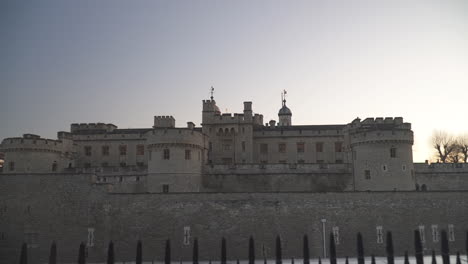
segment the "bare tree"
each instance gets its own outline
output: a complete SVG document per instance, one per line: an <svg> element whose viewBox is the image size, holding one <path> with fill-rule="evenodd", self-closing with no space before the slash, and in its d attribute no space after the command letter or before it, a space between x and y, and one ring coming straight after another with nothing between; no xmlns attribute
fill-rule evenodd
<svg viewBox="0 0 468 264"><path fill-rule="evenodd" d="M467 163L468 159L468 134L464 134L459 136L458 136L457 140L458 144L458 147L460 155L461 160L465 163Z"/></svg>
<svg viewBox="0 0 468 264"><path fill-rule="evenodd" d="M439 160L443 163L445 163L450 160L448 160L449 155L451 155L456 149L456 141L454 137L445 131L435 131L433 134L431 141L432 145L435 149L437 152L437 156Z"/></svg>

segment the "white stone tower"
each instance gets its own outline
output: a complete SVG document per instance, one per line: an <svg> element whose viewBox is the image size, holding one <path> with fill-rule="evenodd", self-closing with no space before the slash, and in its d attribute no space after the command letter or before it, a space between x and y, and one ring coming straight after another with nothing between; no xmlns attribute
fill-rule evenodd
<svg viewBox="0 0 468 264"><path fill-rule="evenodd" d="M413 134L410 123L403 123L403 118L399 117L394 118L388 117L386 118L368 118L361 122L360 119L355 119L352 123L348 124L346 139L353 167L353 175L354 187L356 191L391 191L396 190L400 191L415 190L415 185L412 152L413 138Z"/></svg>

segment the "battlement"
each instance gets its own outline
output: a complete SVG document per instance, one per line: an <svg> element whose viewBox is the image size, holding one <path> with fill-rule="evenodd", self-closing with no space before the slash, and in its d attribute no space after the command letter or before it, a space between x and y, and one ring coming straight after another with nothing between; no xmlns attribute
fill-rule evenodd
<svg viewBox="0 0 468 264"><path fill-rule="evenodd" d="M1 150L6 152L17 149L24 150L41 150L58 151L62 151L63 147L63 142L60 140L42 138L38 135L30 134L24 134L23 137L18 137L6 138L1 142L0 149Z"/></svg>
<svg viewBox="0 0 468 264"><path fill-rule="evenodd" d="M99 133L99 132L103 133L107 132L111 132L118 127L113 124L97 123L72 123L70 129L71 133L90 132Z"/></svg>
<svg viewBox="0 0 468 264"><path fill-rule="evenodd" d="M368 117L362 121L358 118L357 118L347 125L351 128L366 129L376 129L380 130L397 129L402 129L411 130L411 123L404 123L402 117L375 117L377 118L372 117Z"/></svg>
<svg viewBox="0 0 468 264"><path fill-rule="evenodd" d="M175 118L172 116L154 116L154 124L153 128L174 128L175 126Z"/></svg>

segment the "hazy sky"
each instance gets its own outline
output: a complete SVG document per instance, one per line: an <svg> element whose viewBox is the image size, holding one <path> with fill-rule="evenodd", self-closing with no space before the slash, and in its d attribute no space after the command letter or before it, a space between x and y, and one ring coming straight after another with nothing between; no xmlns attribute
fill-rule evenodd
<svg viewBox="0 0 468 264"><path fill-rule="evenodd" d="M216 87L215 98L222 111L242 112L242 101L253 101L254 112L263 114L265 122L276 118L281 105L280 94L284 88L288 91L288 105L293 113L293 124L345 124L357 117L402 116L412 124L415 135L414 161L423 161L433 153L427 144L433 129L444 129L455 133L468 132L468 1L395 0L341 1L262 1L258 0L234 1L117 1L113 0L75 1L4 1L0 1L0 138L32 133L55 139L58 130L68 130L71 122L110 122L122 128L151 127L154 115L174 115L178 126L185 126L187 121L201 122L201 100L208 99L210 85Z"/></svg>

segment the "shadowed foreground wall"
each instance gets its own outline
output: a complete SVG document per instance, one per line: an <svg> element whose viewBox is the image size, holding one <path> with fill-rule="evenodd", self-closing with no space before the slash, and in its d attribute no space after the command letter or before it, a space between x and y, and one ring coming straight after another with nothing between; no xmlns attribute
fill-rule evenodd
<svg viewBox="0 0 468 264"><path fill-rule="evenodd" d="M451 252L463 251L465 232L468 228L468 192L353 192L331 193L230 193L108 194L106 185L90 185L91 175L84 174L76 175L67 174L53 175L0 175L0 223L4 238L0 243L0 263L13 263L18 261L21 243L26 239L25 233L37 234L29 250L31 263L42 263L47 262L51 240L57 240L59 262L76 262L79 242L88 240L88 228L94 228L94 246L89 248L88 262L104 262L108 240L114 240L117 261L134 261L136 239L143 240L143 259L147 261L163 259L164 240L170 237L173 251L173 260L191 260L193 237L199 237L200 259L219 259L220 241L222 236L227 238L228 259L247 258L248 237L253 234L256 244L256 256L261 259L263 243L268 258L274 258L274 241L276 234L281 234L285 258L302 256L302 235L308 233L312 258L322 254L322 219L327 219L326 226L327 234L336 225L340 231L340 243L337 247L338 256L355 255L355 238L357 230L363 233L366 254L384 255L386 244L377 244L376 226L383 226L383 232L393 230L396 255L402 255L404 249L413 252L413 230L420 225L425 225L426 253L434 247L438 252L441 244L432 242L431 225L437 224L439 229L446 229L450 223L455 227L455 242L450 242ZM190 245L183 245L185 227L190 227Z"/></svg>

